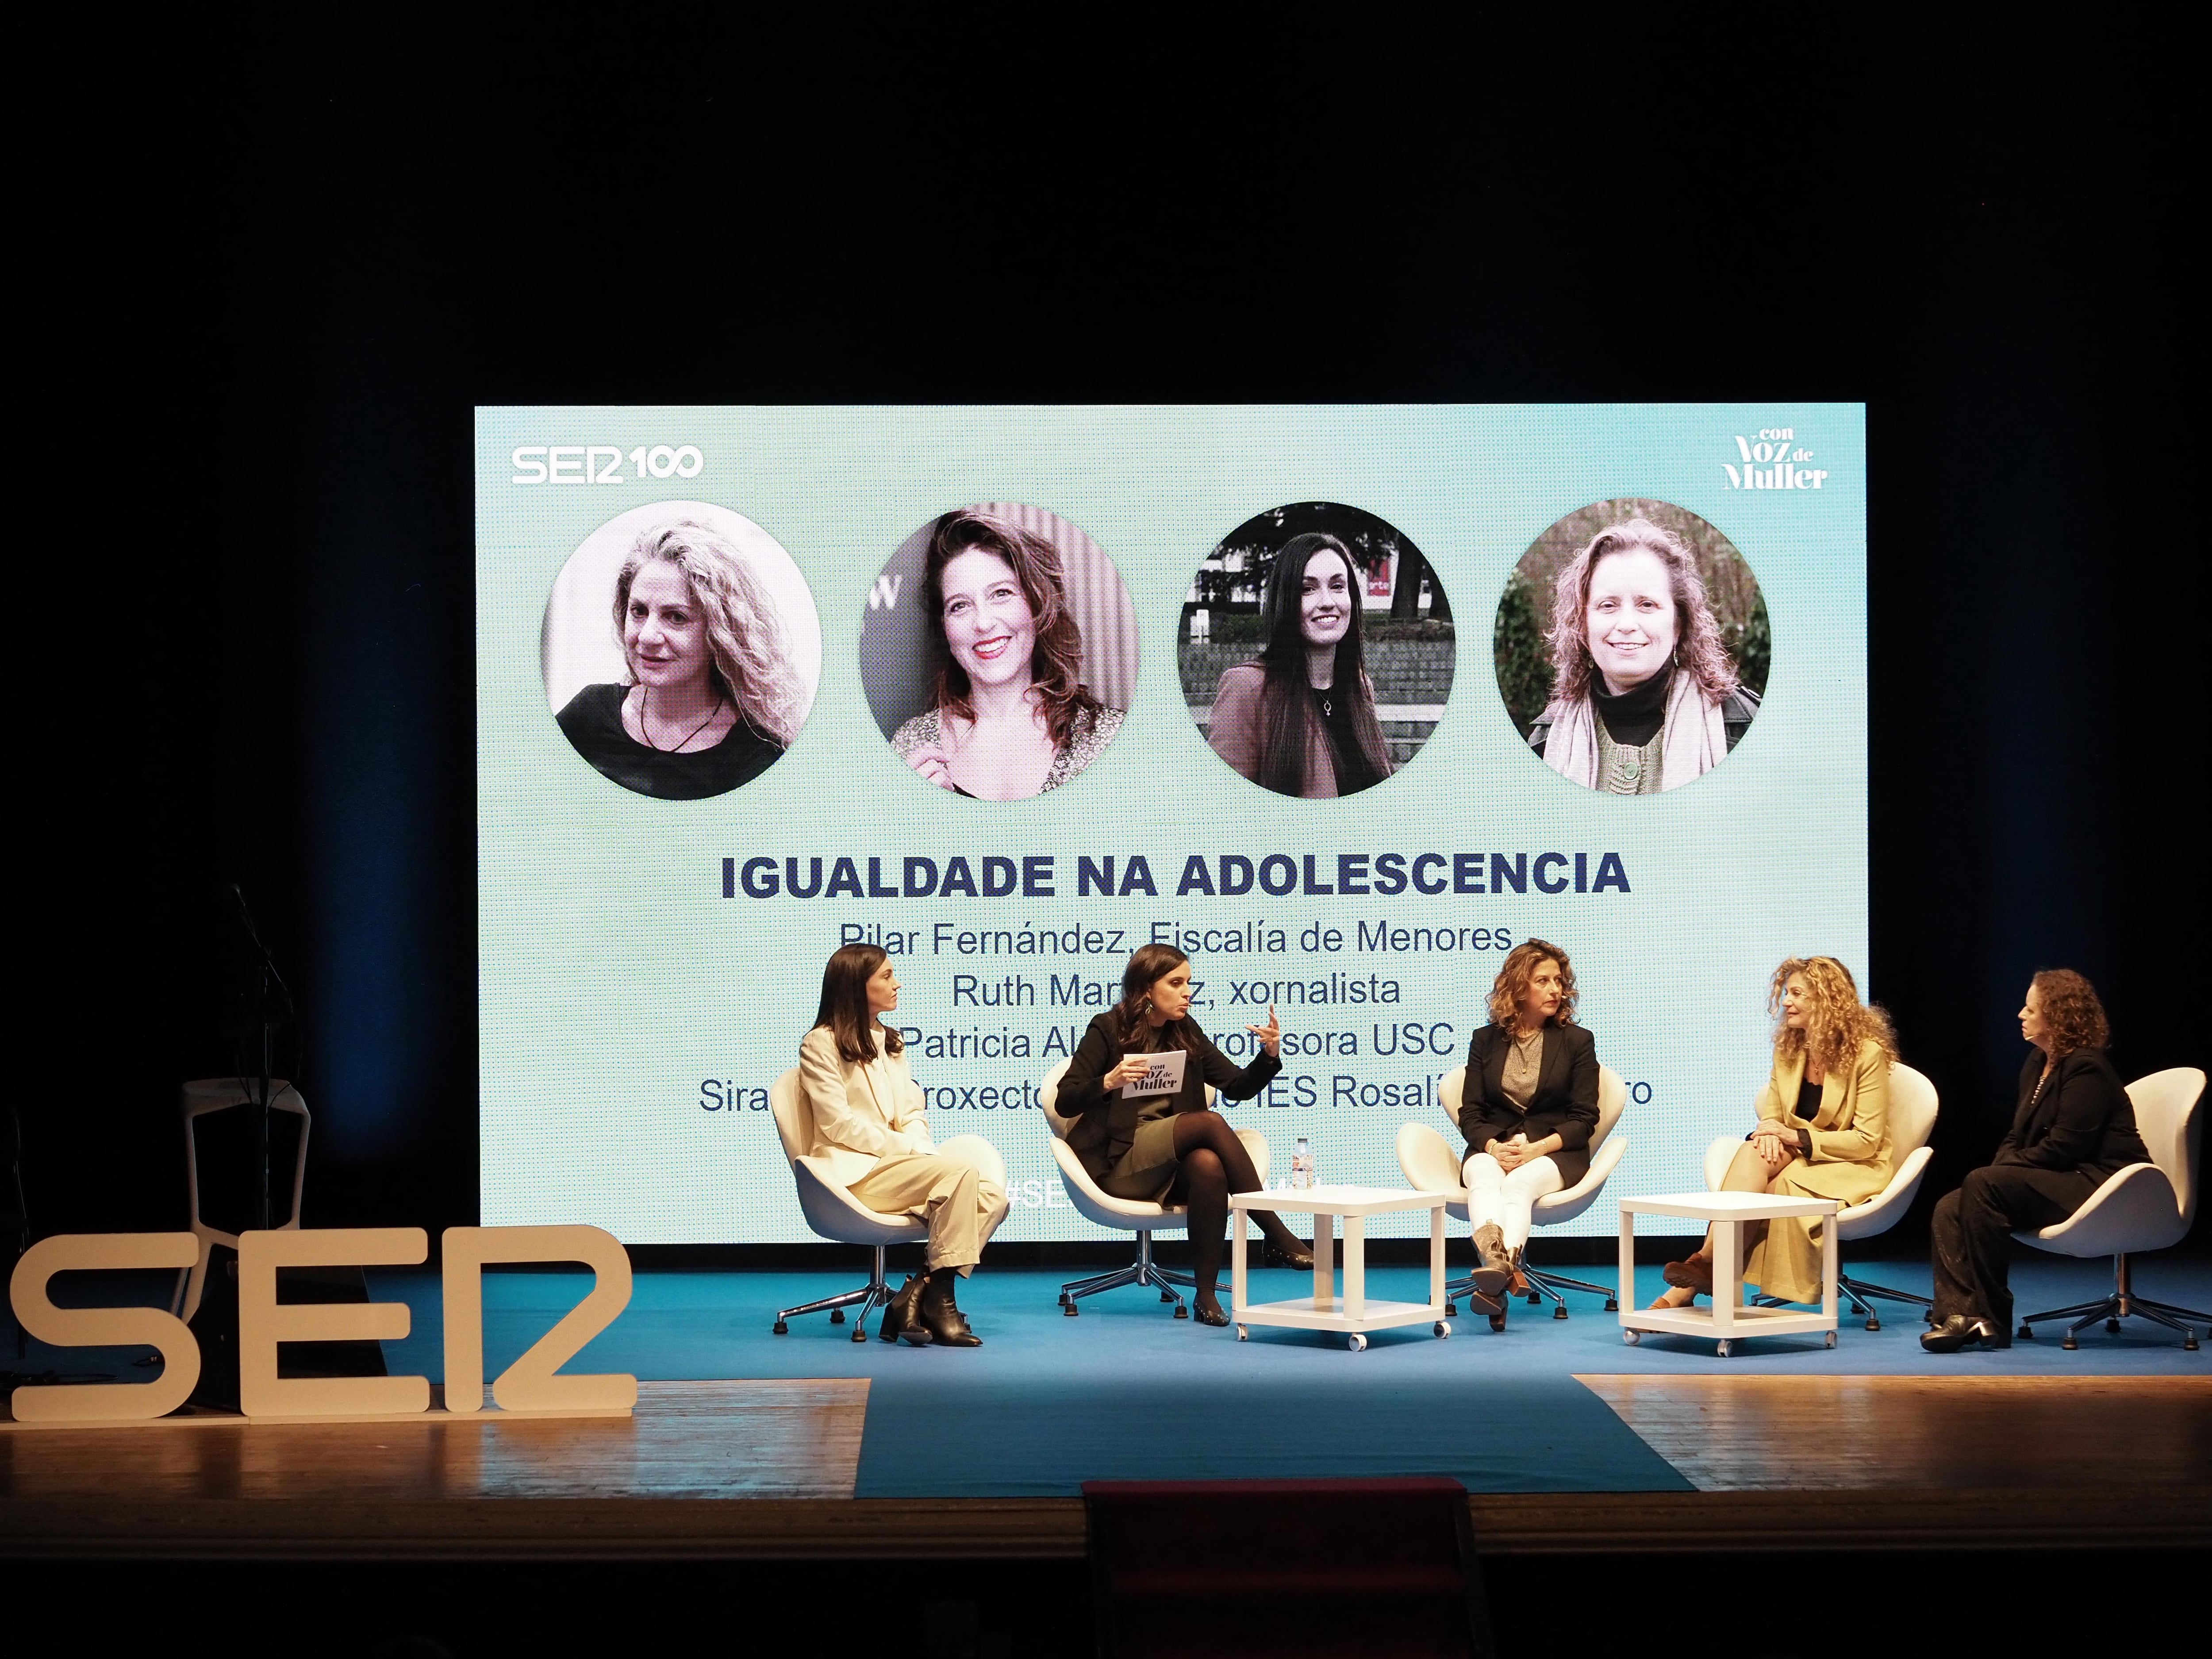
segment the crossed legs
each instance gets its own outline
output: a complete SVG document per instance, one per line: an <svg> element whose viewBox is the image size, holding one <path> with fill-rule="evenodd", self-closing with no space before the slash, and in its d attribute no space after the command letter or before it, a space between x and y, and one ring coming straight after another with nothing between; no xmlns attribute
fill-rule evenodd
<svg viewBox="0 0 2212 1659"><path fill-rule="evenodd" d="M1222 1317L1216 1284L1224 1247L1230 1194L1260 1190L1262 1185L1248 1152L1226 1120L1212 1110L1176 1115L1173 1146L1181 1164L1169 1197L1188 1206L1188 1231L1193 1248L1195 1310L1212 1322ZM1264 1212L1256 1213L1268 1241L1282 1250L1297 1252L1306 1249L1276 1215Z"/></svg>

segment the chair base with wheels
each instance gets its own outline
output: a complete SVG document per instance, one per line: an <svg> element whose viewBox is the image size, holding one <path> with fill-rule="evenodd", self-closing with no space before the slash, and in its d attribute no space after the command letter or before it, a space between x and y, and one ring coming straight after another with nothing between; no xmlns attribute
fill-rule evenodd
<svg viewBox="0 0 2212 1659"><path fill-rule="evenodd" d="M2078 1348L2077 1334L2101 1320L2109 1334L2118 1334L2122 1319L2137 1316L2183 1334L2185 1350L2197 1351L2201 1345L2191 1321L2212 1326L2212 1315L2143 1297L2132 1291L2129 1257L2124 1253L2114 1255L2114 1280L2112 1292L2101 1299L2027 1316L2022 1319L2016 1334L2020 1339L2033 1340L2034 1323L2068 1319L2073 1320L2060 1346L2067 1351Z"/></svg>
<svg viewBox="0 0 2212 1659"><path fill-rule="evenodd" d="M777 1335L787 1334L789 1318L828 1310L832 1324L845 1322L846 1309L858 1305L851 1340L863 1343L866 1339L866 1323L872 1313L887 1304L894 1293L886 1279L886 1246L878 1244L872 1249L871 1278L863 1287L780 1311L771 1330Z"/></svg>
<svg viewBox="0 0 2212 1659"><path fill-rule="evenodd" d="M1174 1285L1196 1288L1194 1277L1159 1266L1153 1256L1152 1231L1147 1230L1137 1233L1137 1255L1130 1265L1063 1285L1058 1300L1066 1317L1078 1316L1077 1301L1081 1297L1133 1285L1158 1289L1161 1301L1175 1304L1174 1318L1188 1319L1188 1310Z"/></svg>

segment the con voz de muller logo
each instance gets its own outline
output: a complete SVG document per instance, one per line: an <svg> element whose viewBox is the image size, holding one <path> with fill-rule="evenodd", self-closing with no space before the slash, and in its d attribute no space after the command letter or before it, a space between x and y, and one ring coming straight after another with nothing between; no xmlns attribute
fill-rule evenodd
<svg viewBox="0 0 2212 1659"><path fill-rule="evenodd" d="M1815 459L1812 450L1794 446L1794 428L1760 428L1754 438L1737 434L1734 438L1740 460L1722 463L1731 489L1820 489L1830 472L1805 465Z"/></svg>

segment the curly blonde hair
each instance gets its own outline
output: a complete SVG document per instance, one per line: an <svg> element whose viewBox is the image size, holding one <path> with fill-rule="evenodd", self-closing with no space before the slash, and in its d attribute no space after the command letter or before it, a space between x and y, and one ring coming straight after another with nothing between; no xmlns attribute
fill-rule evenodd
<svg viewBox="0 0 2212 1659"><path fill-rule="evenodd" d="M1880 1007L1861 1003L1850 970L1834 957L1819 956L1786 960L1775 971L1770 984L1768 1011L1777 1020L1774 1046L1777 1056L1786 1059L1804 1055L1819 1063L1825 1073L1832 1074L1853 1066L1861 1043L1875 1041L1890 1064L1899 1057L1888 1017ZM1802 976L1810 993L1811 1012L1804 1030L1793 1030L1781 1022L1783 996L1791 976Z"/></svg>
<svg viewBox="0 0 2212 1659"><path fill-rule="evenodd" d="M787 748L804 718L805 695L787 652L784 635L770 596L738 550L714 529L684 519L653 527L640 535L621 568L615 588L613 614L617 638L622 640L632 585L648 560L665 560L681 571L705 620L711 684L756 730Z"/></svg>
<svg viewBox="0 0 2212 1659"><path fill-rule="evenodd" d="M2107 1048L2110 1041L2110 1026L2101 1002L2090 982L2078 972L2067 969L2043 969L2034 974L2031 986L2041 994L2040 1012L2046 1027L2045 1050L2053 1063L2081 1048Z"/></svg>
<svg viewBox="0 0 2212 1659"><path fill-rule="evenodd" d="M1577 992L1574 974L1567 953L1556 945L1532 936L1514 947L1503 962L1488 997L1488 1012L1492 1023L1510 1030L1517 1025L1520 1006L1540 966L1547 960L1557 963L1563 983L1560 1006L1549 1023L1564 1026L1573 1024Z"/></svg>
<svg viewBox="0 0 2212 1659"><path fill-rule="evenodd" d="M1586 696L1595 671L1588 642L1587 609L1592 581L1598 564L1609 555L1642 550L1656 556L1668 568L1677 615L1675 665L1693 676L1708 701L1718 702L1739 684L1735 665L1727 652L1693 556L1676 536L1656 523L1638 517L1601 530L1560 572L1555 582L1552 617L1547 636L1554 669L1553 705L1572 705Z"/></svg>

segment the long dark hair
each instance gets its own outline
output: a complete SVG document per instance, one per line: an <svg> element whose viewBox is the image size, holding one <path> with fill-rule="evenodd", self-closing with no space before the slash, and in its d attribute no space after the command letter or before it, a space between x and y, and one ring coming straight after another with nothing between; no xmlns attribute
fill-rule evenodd
<svg viewBox="0 0 2212 1659"><path fill-rule="evenodd" d="M1261 740L1257 782L1277 793L1296 796L1304 793L1309 740L1314 723L1306 643L1302 629L1302 587L1307 567L1316 553L1333 552L1344 562L1350 606L1349 627L1336 648L1333 687L1352 697L1352 734L1379 781L1394 771L1376 714L1364 664L1361 568L1340 539L1323 532L1306 532L1291 538L1277 554L1267 580L1261 612L1267 628L1267 641L1257 661L1266 675L1261 699Z"/></svg>
<svg viewBox="0 0 2212 1659"><path fill-rule="evenodd" d="M1055 749L1068 748L1080 726L1096 719L1102 705L1080 683L1083 647L1079 631L1067 607L1065 575L1059 553L1048 541L994 515L965 508L940 516L933 528L926 556L923 602L931 625L927 636L935 676L937 707L970 721L975 718L969 678L951 654L944 637L942 574L951 560L969 550L983 550L1002 560L1013 571L1033 615L1036 636L1030 663L1031 680Z"/></svg>
<svg viewBox="0 0 2212 1659"><path fill-rule="evenodd" d="M1187 955L1176 948L1158 942L1138 946L1124 969L1122 998L1115 1009L1118 1042L1125 1046L1135 1046L1147 1030L1145 1016L1152 985L1190 961ZM1187 1016L1159 1028L1163 1046L1176 1046L1194 1053L1200 1044L1197 1029Z"/></svg>
<svg viewBox="0 0 2212 1659"><path fill-rule="evenodd" d="M865 1064L877 1056L873 1037L880 1033L884 1051L894 1055L902 1052L903 1040L896 1028L881 1024L869 1006L866 985L887 958L885 951L871 944L850 944L837 948L825 965L816 1026L830 1030L841 1060L849 1064Z"/></svg>

